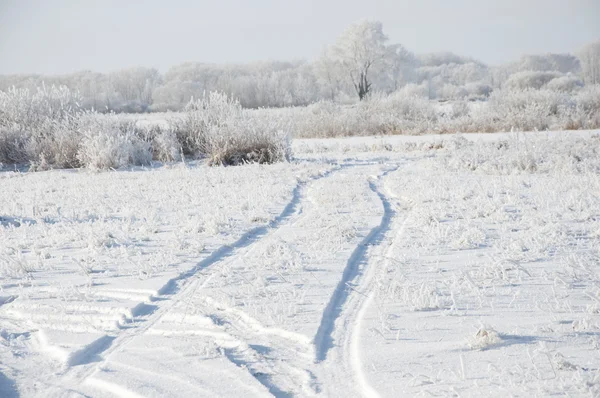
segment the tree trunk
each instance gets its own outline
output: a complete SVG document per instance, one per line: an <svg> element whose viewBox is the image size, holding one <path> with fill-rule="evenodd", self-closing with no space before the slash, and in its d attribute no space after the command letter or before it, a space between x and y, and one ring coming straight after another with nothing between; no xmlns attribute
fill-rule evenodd
<svg viewBox="0 0 600 398"><path fill-rule="evenodd" d="M369 92L371 87L371 83L368 82L367 73L365 72L361 72L360 74L358 83L356 87L359 98L361 101L367 96Z"/></svg>

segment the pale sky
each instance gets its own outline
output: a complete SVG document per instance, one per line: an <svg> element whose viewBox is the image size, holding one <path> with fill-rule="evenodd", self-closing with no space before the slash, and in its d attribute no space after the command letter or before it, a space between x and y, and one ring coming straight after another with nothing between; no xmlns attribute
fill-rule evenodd
<svg viewBox="0 0 600 398"><path fill-rule="evenodd" d="M589 42L600 38L600 0L289 0L99 0L0 0L0 73L66 73L86 69L103 72L134 66L155 67L164 72L171 66L188 61L212 63L240 63L259 60L313 59L351 23L365 19L380 20L391 43L400 43L414 52L450 51L479 59L490 64L498 64L514 60L524 53L573 52Z"/></svg>

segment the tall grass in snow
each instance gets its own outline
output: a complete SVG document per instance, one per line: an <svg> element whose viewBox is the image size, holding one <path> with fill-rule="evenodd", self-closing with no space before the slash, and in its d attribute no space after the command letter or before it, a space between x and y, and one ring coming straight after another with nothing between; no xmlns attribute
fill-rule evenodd
<svg viewBox="0 0 600 398"><path fill-rule="evenodd" d="M253 112L243 110L239 102L220 93L213 92L200 99L193 100L187 105L184 119L177 126L178 135L187 153L201 153L207 156L210 164L217 165L232 165L250 162L269 163L288 160L290 155L290 144L289 137L284 124L276 120L255 117Z"/></svg>
<svg viewBox="0 0 600 398"><path fill-rule="evenodd" d="M345 106L329 102L320 102L301 108L245 110L239 102L223 94L213 92L190 102L182 116L172 118L164 125L144 125L113 115L102 115L82 109L79 95L63 87L43 87L34 92L23 89L13 89L0 93L0 164L28 164L34 169L83 167L102 169L148 164L153 160L168 162L181 160L183 156L206 158L211 165L233 165L247 163L270 163L287 160L290 156L290 135L298 138L406 134L587 129L600 128L600 85L589 85L573 93L546 89L537 90L527 89L502 90L494 92L486 103L457 102L443 105L432 102L412 91L401 91L389 96L374 96L355 105Z"/></svg>
<svg viewBox="0 0 600 398"><path fill-rule="evenodd" d="M119 167L128 164L146 164L149 158L144 154L146 150L132 127L122 123L111 123L106 119L98 118L96 113L84 110L80 105L81 99L77 94L64 87L40 87L35 93L25 89L12 89L7 92L0 92L0 163L11 164L28 164L34 169L86 167L95 168Z"/></svg>
<svg viewBox="0 0 600 398"><path fill-rule="evenodd" d="M460 101L442 104L429 100L410 91L400 91L388 96L373 95L369 99L354 105L346 106L327 101L323 101L301 108L273 109L261 109L254 111L257 118L266 118L290 125L295 138L326 138L331 137L406 134L410 135L456 133L593 129L600 128L600 85L589 85L574 93L570 93L559 90L509 89L493 92L487 102L474 102Z"/></svg>
<svg viewBox="0 0 600 398"><path fill-rule="evenodd" d="M0 92L0 163L17 163L52 164L58 167L74 167L78 165L76 157L78 140L77 133L80 120L79 115L85 113L79 106L79 97L66 88L53 86L49 88L43 87L32 93L25 89L12 89L7 92Z"/></svg>
<svg viewBox="0 0 600 398"><path fill-rule="evenodd" d="M290 144L287 134L281 124L253 118L235 101L222 94L212 93L199 100L190 102L186 109L186 117L179 123L164 127L156 126L139 126L134 122L85 110L80 106L81 100L77 94L64 87L43 87L34 92L24 89L12 89L6 92L0 92L0 164L27 164L36 169L85 167L95 169L115 168L130 165L143 165L155 160L166 162L181 160L183 154L208 158L210 164L272 163L289 159Z"/></svg>

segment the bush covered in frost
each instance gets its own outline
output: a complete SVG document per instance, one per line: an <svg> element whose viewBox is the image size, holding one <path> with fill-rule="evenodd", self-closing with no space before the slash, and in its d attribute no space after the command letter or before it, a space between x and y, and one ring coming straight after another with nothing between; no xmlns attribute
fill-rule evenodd
<svg viewBox="0 0 600 398"><path fill-rule="evenodd" d="M600 85L590 85L576 90L577 81L561 79L555 83L565 89L508 89L494 91L487 102L456 101L445 103L434 102L410 92L397 92L389 96L374 95L358 104L346 106L323 100L304 108L266 109L254 111L258 118L268 118L290 126L295 138L317 138L395 134L409 134L413 135L433 133L529 131L591 129L600 128Z"/></svg>
<svg viewBox="0 0 600 398"><path fill-rule="evenodd" d="M287 133L282 124L254 117L252 113L243 110L238 102L218 93L211 93L199 100L193 100L187 105L184 119L170 126L140 126L134 121L123 119L114 115L104 115L81 108L79 96L67 88L53 86L49 88L43 87L34 92L24 89L13 89L0 93L0 164L14 164L29 165L32 169L67 168L85 167L93 169L106 169L134 165L148 165L153 159L163 162L180 161L184 155L207 157L210 164L237 164L250 162L271 163L289 159L290 144Z"/></svg>
<svg viewBox="0 0 600 398"><path fill-rule="evenodd" d="M250 110L241 108L240 102L216 91L189 102L184 113L164 124L144 125L117 115L103 115L79 107L80 97L64 87L42 87L34 93L22 88L0 93L0 164L28 164L34 169L84 167L99 169L148 164L153 160L164 162L178 161L184 157L205 158L212 165L232 165L251 162L270 163L287 160L290 156L290 135L299 138L397 134L408 134L559 130L600 128L600 85L588 85L582 88L576 79L559 78L549 81L555 89L506 89L493 91L486 102L457 101L445 103L432 102L412 86L388 96L373 94L366 100L353 105L342 105L328 101L320 101L306 107Z"/></svg>
<svg viewBox="0 0 600 398"><path fill-rule="evenodd" d="M186 108L186 112L182 121L175 123L179 139L183 144L184 152L188 154L199 154L207 157L210 165L235 165L245 163L271 163L288 160L290 156L290 143L288 130L284 124L275 119L262 118L260 114L247 110L243 110L239 102L221 93L213 92L199 99L190 101Z"/></svg>
<svg viewBox="0 0 600 398"><path fill-rule="evenodd" d="M12 89L6 92L0 92L0 163L28 163L42 165L55 165L59 167L76 167L78 119L77 115L85 113L79 106L80 98L65 87L53 87L40 87L34 94L26 89Z"/></svg>

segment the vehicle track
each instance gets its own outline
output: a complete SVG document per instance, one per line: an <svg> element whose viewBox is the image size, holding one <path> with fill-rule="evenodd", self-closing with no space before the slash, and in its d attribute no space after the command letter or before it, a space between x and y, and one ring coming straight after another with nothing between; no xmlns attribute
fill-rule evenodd
<svg viewBox="0 0 600 398"><path fill-rule="evenodd" d="M396 214L389 196L377 184L388 174L398 169L400 165L389 169L375 177L369 177L369 189L376 194L383 206L381 220L354 249L347 261L340 279L324 310L314 340L282 329L265 327L246 313L205 297L199 307L202 314L213 319L212 329L197 329L187 331L165 330L163 321L188 304L198 291L205 287L218 272L203 273L219 265L222 270L235 260L246 256L282 231L283 226L292 226L302 218L304 201L309 199L306 193L309 184L342 169L374 165L370 164L344 164L296 186L290 201L270 225L258 227L247 232L233 244L222 246L192 268L171 281L161 301L155 301L156 310L139 319L138 324L116 336L109 347L102 352L95 353L103 363L118 363L113 358L122 352L142 335L187 336L194 335L214 338L228 361L244 368L274 396L293 396L336 395L340 386L350 387L348 380L353 380L350 395L377 396L364 375L359 355L360 327L365 312L372 300L373 279L378 269L371 259L372 248L381 246ZM99 365L93 363L80 360L80 366L68 367L54 386L58 389L78 391L78 386L85 382L91 387L121 396L127 396L131 391L120 385L94 377ZM266 355L254 347L265 347L270 354ZM206 276L203 280L197 277L202 274ZM337 366L338 371L331 372Z"/></svg>
<svg viewBox="0 0 600 398"><path fill-rule="evenodd" d="M384 212L383 213L380 224L373 228L365 238L358 244L350 257L344 270L341 278L322 316L320 324L316 335L314 341L317 363L325 360L328 352L333 346L333 339L332 334L334 330L336 321L343 312L343 307L350 295L352 291L357 291L350 285L354 282L361 276L361 265L367 265L368 252L369 246L379 245L383 237L389 228L393 214L394 214L388 200L383 193L381 193L376 184L371 180L368 185L372 191L377 194L382 203ZM382 178L389 173L397 170L399 166L395 168L387 171L376 178L378 179Z"/></svg>
<svg viewBox="0 0 600 398"><path fill-rule="evenodd" d="M394 250L395 244L403 235L406 218L399 222L397 209L393 202L395 196L383 187L383 179L389 174L398 170L400 165L394 168L386 171L369 182L370 188L379 197L384 211L379 225L372 229L370 233L356 249L348 264L344 275L323 316L321 326L315 340L317 362L321 364L323 378L328 380L323 392L328 396L360 396L376 398L380 395L370 384L363 368L363 364L360 354L360 343L364 317L374 298L376 276L385 269ZM387 236L393 231L395 236ZM398 228L393 227L398 222Z"/></svg>
<svg viewBox="0 0 600 398"><path fill-rule="evenodd" d="M142 335L155 325L178 304L185 301L202 285L196 277L203 271L218 264L222 264L236 257L242 256L252 249L253 245L267 238L284 225L291 223L301 216L307 188L310 183L327 177L343 168L338 166L305 182L298 182L294 190L290 201L279 215L268 225L251 229L242 235L238 240L231 244L222 246L216 250L189 270L170 281L167 288L162 290L167 294L161 298L165 300L152 302L156 305L156 310L139 320L135 326L122 331L103 352L97 353L104 361L110 360L111 356L120 351L138 337ZM71 390L77 390L77 386L96 371L97 363L87 363L82 360L80 366L67 368L62 374L55 386ZM203 283L207 283L208 279Z"/></svg>

